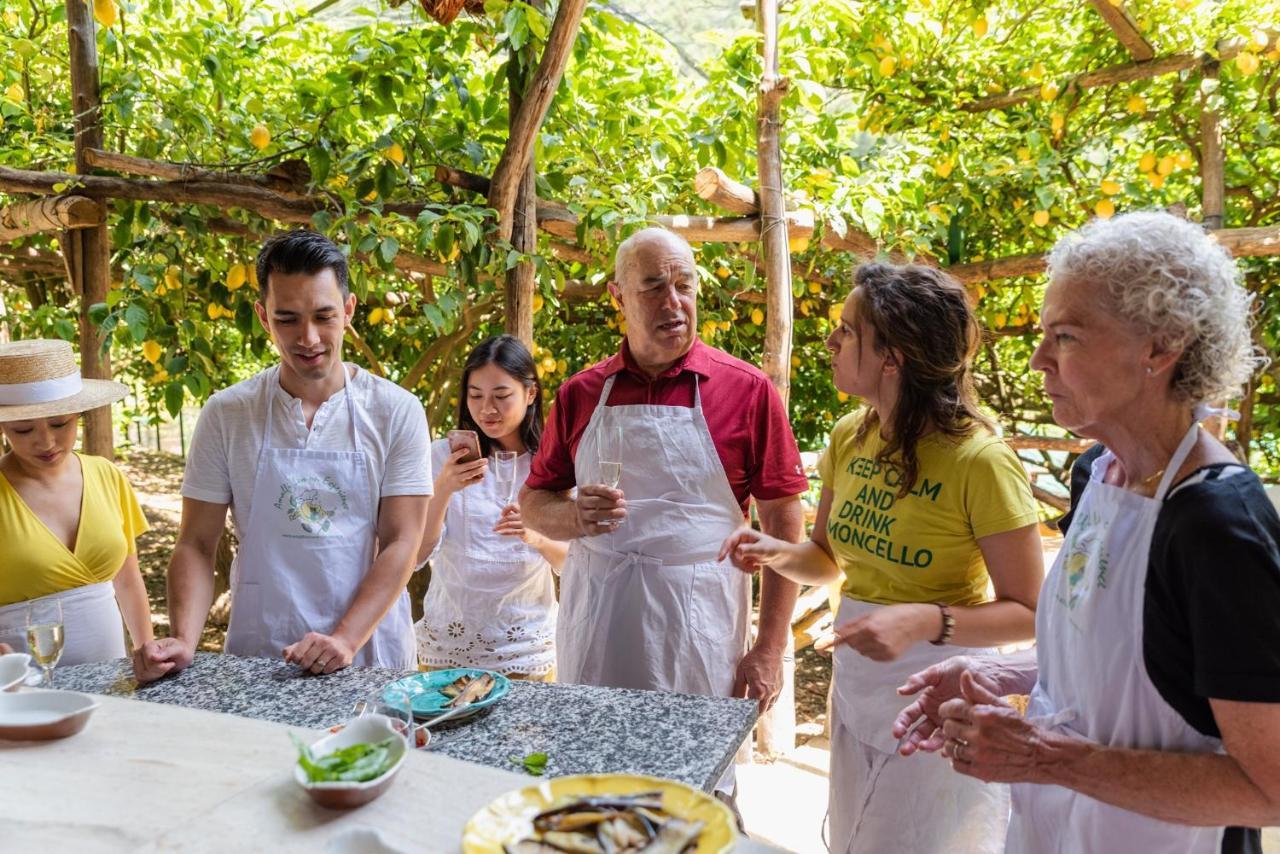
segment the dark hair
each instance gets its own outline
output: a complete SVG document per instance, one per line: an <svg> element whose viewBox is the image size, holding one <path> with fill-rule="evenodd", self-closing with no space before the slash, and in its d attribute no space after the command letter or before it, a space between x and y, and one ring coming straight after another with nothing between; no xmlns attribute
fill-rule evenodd
<svg viewBox="0 0 1280 854"><path fill-rule="evenodd" d="M272 236L265 242L257 257L256 272L259 285L259 298L265 301L268 292L270 273L314 275L325 269L333 270L339 289L344 299L349 295L349 277L346 257L335 243L323 235L309 230L297 230Z"/></svg>
<svg viewBox="0 0 1280 854"><path fill-rule="evenodd" d="M493 363L523 384L525 389L534 388L535 394L520 427L521 438L527 450L532 454L538 450L543 429L542 406L542 388L531 353L518 338L505 334L488 338L473 349L465 362L459 388L458 428L475 431L479 439L482 456L488 457L493 451L493 442L471 417L468 405L468 383L472 371Z"/></svg>
<svg viewBox="0 0 1280 854"><path fill-rule="evenodd" d="M994 423L980 412L972 383L971 362L980 342L980 329L963 286L949 275L937 269L916 265L896 266L874 263L860 266L854 274L855 288L861 289L855 308L858 321L866 321L873 330L875 352L891 351L899 362L900 394L893 414L889 440L876 456L876 463L901 470L900 498L911 490L919 474L918 443L930 428L952 437L969 436L980 426L994 432ZM881 421L873 410L860 422L855 441L861 444Z"/></svg>

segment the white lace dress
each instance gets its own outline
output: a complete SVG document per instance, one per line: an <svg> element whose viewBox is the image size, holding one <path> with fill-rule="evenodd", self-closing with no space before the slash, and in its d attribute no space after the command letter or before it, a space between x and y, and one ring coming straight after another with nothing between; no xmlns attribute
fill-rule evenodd
<svg viewBox="0 0 1280 854"><path fill-rule="evenodd" d="M554 642L557 610L552 567L538 552L514 537L493 533L501 513L503 496L498 496L491 466L484 480L452 495L439 545L430 558L432 575L424 601L424 617L415 625L419 664L432 669L447 667L479 667L509 674L545 676L553 671L555 662ZM441 471L450 453L446 439L432 442L432 471ZM531 458L526 452L517 459L516 494L528 476Z"/></svg>

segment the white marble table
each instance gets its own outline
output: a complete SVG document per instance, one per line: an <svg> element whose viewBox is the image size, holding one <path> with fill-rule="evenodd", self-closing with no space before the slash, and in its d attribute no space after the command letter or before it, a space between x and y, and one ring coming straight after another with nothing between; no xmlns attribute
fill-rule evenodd
<svg viewBox="0 0 1280 854"><path fill-rule="evenodd" d="M291 778L296 754L287 734L292 730L308 740L320 733L256 719L175 706L104 696L87 729L75 736L55 742L0 742L0 850L19 852L233 852L250 851L367 852L457 852L464 825L471 815L502 792L529 785L530 777L462 761L431 751L412 752L387 794L352 812L333 812L315 806ZM777 849L747 840L737 847L738 854L763 854Z"/></svg>

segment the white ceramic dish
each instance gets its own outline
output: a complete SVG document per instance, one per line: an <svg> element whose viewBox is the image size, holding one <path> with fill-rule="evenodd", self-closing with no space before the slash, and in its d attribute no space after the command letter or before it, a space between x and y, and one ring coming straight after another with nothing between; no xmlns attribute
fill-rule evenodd
<svg viewBox="0 0 1280 854"><path fill-rule="evenodd" d="M78 692L50 690L0 694L0 739L13 740L45 740L67 737L83 730L99 703L92 697Z"/></svg>
<svg viewBox="0 0 1280 854"><path fill-rule="evenodd" d="M370 802L388 789L403 763L407 750L406 742L393 727L390 718L374 714L352 719L339 731L310 744L313 756L320 757L354 744L380 742L391 736L396 736L392 749L393 763L387 772L376 778L362 782L310 782L300 764L294 763L294 779L318 805L331 809L349 809Z"/></svg>
<svg viewBox="0 0 1280 854"><path fill-rule="evenodd" d="M30 656L25 653L11 653L0 656L0 692L9 692L16 691L23 685L24 681L37 672L30 668Z"/></svg>

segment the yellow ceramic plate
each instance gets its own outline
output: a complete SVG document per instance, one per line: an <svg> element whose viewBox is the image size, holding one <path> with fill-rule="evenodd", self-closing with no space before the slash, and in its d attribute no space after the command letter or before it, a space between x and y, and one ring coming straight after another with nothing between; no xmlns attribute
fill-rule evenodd
<svg viewBox="0 0 1280 854"><path fill-rule="evenodd" d="M724 854L731 851L738 837L735 820L727 807L712 796L675 781L635 775L581 775L555 778L500 796L473 816L464 829L462 846L464 854L503 854L503 844L515 842L533 834L532 818L565 796L621 795L655 791L662 792L663 807L669 814L685 819L703 821L706 825L699 838L695 854Z"/></svg>

